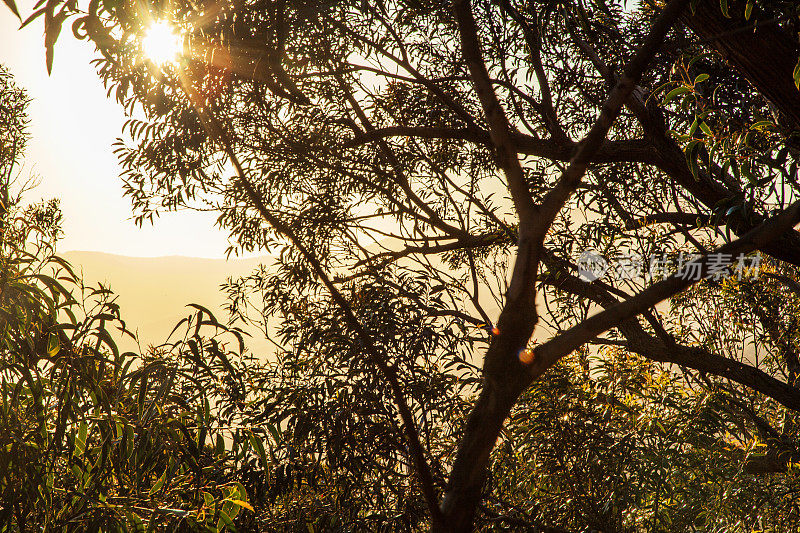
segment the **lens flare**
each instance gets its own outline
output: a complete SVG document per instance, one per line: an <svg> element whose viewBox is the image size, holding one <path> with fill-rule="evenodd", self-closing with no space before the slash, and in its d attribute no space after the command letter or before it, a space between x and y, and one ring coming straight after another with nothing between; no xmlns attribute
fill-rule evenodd
<svg viewBox="0 0 800 533"><path fill-rule="evenodd" d="M519 359L522 364L527 365L532 364L535 358L535 354L533 350L527 349L522 349L519 354Z"/></svg>
<svg viewBox="0 0 800 533"><path fill-rule="evenodd" d="M177 33L174 27L165 21L160 21L152 24L145 33L142 42L142 48L144 53L149 60L158 65L175 62L182 50L182 39Z"/></svg>

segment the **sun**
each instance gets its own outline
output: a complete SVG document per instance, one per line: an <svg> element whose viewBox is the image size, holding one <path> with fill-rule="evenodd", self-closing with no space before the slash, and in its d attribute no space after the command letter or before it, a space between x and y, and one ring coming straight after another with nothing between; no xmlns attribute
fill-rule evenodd
<svg viewBox="0 0 800 533"><path fill-rule="evenodd" d="M142 40L142 46L145 56L154 63L158 65L175 62L182 51L182 39L173 26L167 22L163 21L159 21L153 23L147 30Z"/></svg>

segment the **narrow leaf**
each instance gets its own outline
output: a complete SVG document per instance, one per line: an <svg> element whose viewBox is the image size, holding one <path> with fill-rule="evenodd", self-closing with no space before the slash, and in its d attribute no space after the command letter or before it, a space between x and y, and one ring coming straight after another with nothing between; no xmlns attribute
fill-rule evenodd
<svg viewBox="0 0 800 533"><path fill-rule="evenodd" d="M754 7L754 0L748 0L746 5L744 14L746 20L749 20L751 16L753 7Z"/></svg>
<svg viewBox="0 0 800 533"><path fill-rule="evenodd" d="M165 470L162 475L151 488L148 495L152 496L158 492L163 486L166 480L167 475L170 470Z"/></svg>
<svg viewBox="0 0 800 533"><path fill-rule="evenodd" d="M690 92L691 88L684 86L679 86L669 92L666 97L663 103L666 104L668 103L677 97L688 92Z"/></svg>
<svg viewBox="0 0 800 533"><path fill-rule="evenodd" d="M246 509L252 512L254 512L254 508L248 503L244 501L236 499L231 499L227 501L229 501L234 504Z"/></svg>
<svg viewBox="0 0 800 533"><path fill-rule="evenodd" d="M5 3L16 17L21 20L21 17L19 13L18 9L14 0L4 0Z"/></svg>
<svg viewBox="0 0 800 533"><path fill-rule="evenodd" d="M794 82L797 88L800 89L800 58L798 58L798 62L795 67L793 72L793 76Z"/></svg>

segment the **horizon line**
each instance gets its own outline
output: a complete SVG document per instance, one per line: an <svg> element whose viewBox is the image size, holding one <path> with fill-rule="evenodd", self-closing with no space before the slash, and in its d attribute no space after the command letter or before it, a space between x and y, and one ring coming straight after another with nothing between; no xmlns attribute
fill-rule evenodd
<svg viewBox="0 0 800 533"><path fill-rule="evenodd" d="M56 255L75 254L98 254L135 259L198 259L207 260L230 261L241 261L266 258L274 258L273 255L266 253L258 255L246 256L245 257L233 255L231 257L209 256L194 256L177 254L145 256L143 255L132 255L100 250L86 250L72 249L74 250L59 251Z"/></svg>

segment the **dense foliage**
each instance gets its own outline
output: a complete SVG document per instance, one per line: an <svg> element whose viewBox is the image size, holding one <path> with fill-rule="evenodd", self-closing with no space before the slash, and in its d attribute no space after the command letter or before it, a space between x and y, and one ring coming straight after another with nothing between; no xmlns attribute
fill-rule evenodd
<svg viewBox="0 0 800 533"><path fill-rule="evenodd" d="M640 2L635 10L611 1L318 2L263 0L224 3L95 1L86 6L51 0L43 4L48 62L61 24L71 18L75 35L97 45L99 74L131 116L117 147L126 187L140 222L183 205L212 206L241 251L272 251L276 262L227 285L232 320L256 324L274 341L275 353L225 364L213 342L194 338L154 355L162 385L148 389L142 368L113 379L129 417L143 416L142 398L178 387L189 401L163 393L152 405L174 398L176 412L144 423L187 424L187 431L165 432L150 469L188 472L186 450L211 454L209 479L220 485L241 483L255 512L240 516L240 528L385 531L439 528L491 528L584 531L796 531L800 526L798 460L800 237L793 229L797 207L796 94L782 101L774 88L799 81L796 7L793 2ZM623 305L676 281L669 275L687 254L708 254L718 248L759 253L762 261L743 276L712 276L691 287L681 285L586 336L590 315L614 316ZM663 276L641 270L591 281L580 277L576 261L589 249L612 259L659 257L673 266ZM164 19L182 34L184 52L176 62L157 64L143 55L141 41L151 23ZM190 439L209 416L221 425L249 427L254 443L241 432L208 449ZM175 509L202 509L201 487L175 495ZM735 44L754 31L765 47L742 51ZM776 65L774 82L748 68L759 61ZM107 347L102 372L120 372L117 356ZM710 36L701 33L719 20L739 25ZM779 40L786 54L763 55ZM126 478L117 477L118 490L133 490ZM101 403L90 408L121 417ZM200 344L213 351L198 357Z"/></svg>
<svg viewBox="0 0 800 533"><path fill-rule="evenodd" d="M109 289L84 286L67 263L54 254L60 219L57 203L50 202L24 207L9 189L20 185L19 174L12 171L11 162L20 164L25 137L27 99L5 70L0 70L0 107L4 115L0 140L14 139L15 151L2 151L4 167L9 169L4 198L13 198L0 219L0 426L0 525L3 531L108 531L143 530L225 529L243 509L253 510L240 480L243 470L254 469L261 459L253 447L261 437L239 426L243 389L240 351L238 333L220 324L202 307L175 330L172 341L145 354L120 353L114 340L128 333Z"/></svg>

